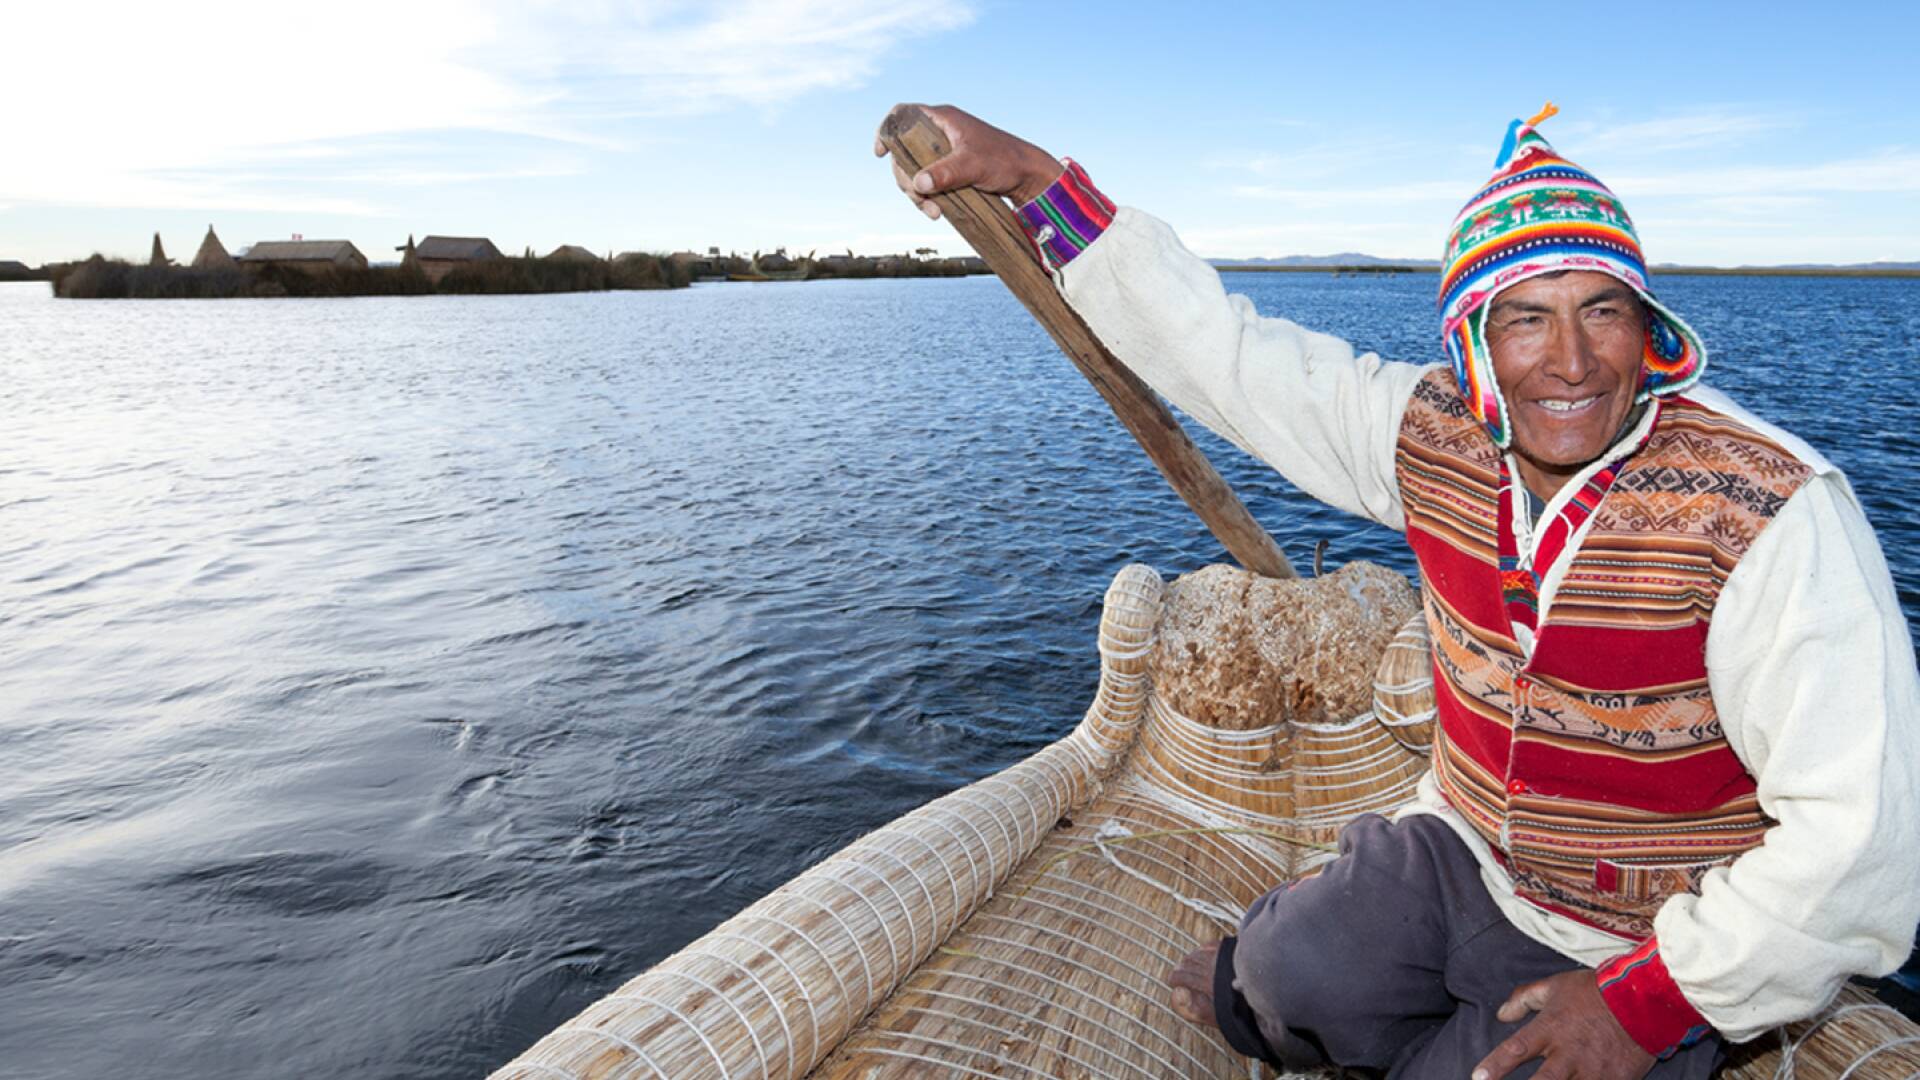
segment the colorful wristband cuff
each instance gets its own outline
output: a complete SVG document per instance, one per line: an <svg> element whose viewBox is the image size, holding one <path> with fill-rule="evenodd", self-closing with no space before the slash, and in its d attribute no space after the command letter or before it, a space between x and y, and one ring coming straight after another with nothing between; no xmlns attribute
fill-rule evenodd
<svg viewBox="0 0 1920 1080"><path fill-rule="evenodd" d="M1712 1029L1686 999L1671 976L1659 952L1657 939L1649 938L1634 949L1602 964L1596 973L1600 993L1616 1019L1641 1048L1662 1059L1706 1036Z"/></svg>
<svg viewBox="0 0 1920 1080"><path fill-rule="evenodd" d="M1116 208L1092 183L1080 165L1070 159L1065 159L1065 171L1042 194L1019 208L1016 215L1045 264L1054 270L1064 266L1094 241L1111 223Z"/></svg>

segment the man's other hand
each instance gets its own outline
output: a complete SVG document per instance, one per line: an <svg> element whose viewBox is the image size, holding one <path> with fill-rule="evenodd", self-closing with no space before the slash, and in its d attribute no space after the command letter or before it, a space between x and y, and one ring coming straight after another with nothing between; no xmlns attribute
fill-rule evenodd
<svg viewBox="0 0 1920 1080"><path fill-rule="evenodd" d="M1500 1080L1519 1065L1536 1058L1544 1059L1533 1080L1641 1080L1654 1064L1654 1058L1633 1041L1605 1004L1592 969L1580 968L1519 986L1498 1011L1498 1020L1508 1023L1518 1022L1530 1012L1536 1014L1532 1020L1500 1044L1473 1069L1472 1080Z"/></svg>
<svg viewBox="0 0 1920 1080"><path fill-rule="evenodd" d="M1191 952L1184 957L1168 976L1172 1009L1179 1015L1192 1023L1205 1027L1218 1027L1213 999L1213 979L1221 944L1217 943Z"/></svg>
<svg viewBox="0 0 1920 1080"><path fill-rule="evenodd" d="M1018 205L1041 195L1065 169L1061 162L1037 146L990 125L957 107L944 106L920 106L946 136L952 150L946 157L910 177L896 160L892 165L897 184L929 218L940 218L939 207L926 196L968 186L1011 198ZM873 148L876 156L885 156L888 150L878 137Z"/></svg>

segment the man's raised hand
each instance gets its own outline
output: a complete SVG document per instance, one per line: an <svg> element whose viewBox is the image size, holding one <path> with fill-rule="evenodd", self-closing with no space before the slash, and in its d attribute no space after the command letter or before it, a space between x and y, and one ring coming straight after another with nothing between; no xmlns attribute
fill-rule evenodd
<svg viewBox="0 0 1920 1080"><path fill-rule="evenodd" d="M1640 1080L1652 1067L1655 1059L1633 1040L1612 1014L1601 995L1592 969L1580 968L1519 986L1501 1007L1496 1016L1504 1023L1518 1022L1531 1011L1535 1018L1493 1049L1472 1071L1471 1080L1500 1080L1519 1065L1537 1058L1544 1060L1532 1080Z"/></svg>
<svg viewBox="0 0 1920 1080"><path fill-rule="evenodd" d="M920 106L947 137L952 152L915 176L909 177L897 161L892 164L896 183L930 219L940 218L940 208L926 196L968 186L1011 198L1017 205L1041 195L1065 168L1060 161L1040 148L986 123L959 108L944 106ZM877 137L874 147L876 157L888 154L884 144Z"/></svg>

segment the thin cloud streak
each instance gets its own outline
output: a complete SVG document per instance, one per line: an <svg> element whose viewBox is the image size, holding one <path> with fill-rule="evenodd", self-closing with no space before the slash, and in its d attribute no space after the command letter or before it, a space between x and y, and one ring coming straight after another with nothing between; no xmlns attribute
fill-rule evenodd
<svg viewBox="0 0 1920 1080"><path fill-rule="evenodd" d="M1800 127L1804 122L1798 113L1759 112L1729 107L1706 107L1679 114L1626 123L1569 122L1562 126L1568 147L1578 146L1582 153L1621 151L1653 152L1735 144L1759 136Z"/></svg>
<svg viewBox="0 0 1920 1080"><path fill-rule="evenodd" d="M1232 193L1243 198L1282 202L1309 208L1322 208L1351 205L1401 204L1419 202L1443 202L1453 209L1472 194L1472 188L1448 181L1424 181L1373 187L1322 187L1306 188L1263 185L1243 185L1232 188Z"/></svg>
<svg viewBox="0 0 1920 1080"><path fill-rule="evenodd" d="M525 85L547 91L547 113L603 120L698 113L740 105L779 107L808 92L856 87L875 76L880 58L903 40L954 30L975 18L969 5L944 0L755 0L726 6L712 19L684 18L685 13L708 10L696 4L666 4L642 13L608 8L542 11L543 20L511 26L503 41L512 49L489 58Z"/></svg>
<svg viewBox="0 0 1920 1080"><path fill-rule="evenodd" d="M902 41L959 27L974 18L967 4L937 0L756 0L716 8L690 3L520 8L500 0L473 5L434 0L396 5L375 0L344 0L301 14L225 0L179 10L128 3L108 10L42 4L10 11L0 63L18 83L63 88L0 116L0 144L9 147L9 167L0 176L0 198L24 204L172 208L264 208L330 213L366 202L349 197L310 198L272 189L304 177L276 167L354 155L341 142L405 134L420 155L465 133L514 136L601 152L631 149L633 133L607 129L618 120L751 107L774 110L809 93L857 86L874 76L883 55ZM499 174L408 168L383 177L342 172L330 181L375 188L492 179ZM276 63L274 56L380 73L320 79L298 70L236 84L235 70ZM260 179L241 185L231 175L205 189L187 187L165 174L238 167ZM165 78L155 76L156 58L168 65Z"/></svg>
<svg viewBox="0 0 1920 1080"><path fill-rule="evenodd" d="M1743 204L1757 210L1778 210L1809 203L1814 195L1841 193L1920 193L1920 153L1902 148L1889 148L1867 155L1805 166L1724 166L1657 173L1618 173L1602 179L1629 203L1644 197L1715 197L1724 208ZM1472 188L1448 181L1421 181L1371 187L1285 187L1269 185L1239 185L1230 189L1235 196L1319 208L1352 205L1400 204L1429 201L1459 202L1472 193Z"/></svg>
<svg viewBox="0 0 1920 1080"><path fill-rule="evenodd" d="M1202 169L1248 172L1261 177L1318 178L1350 171L1370 163L1394 163L1416 160L1426 148L1415 140L1382 136L1321 141L1293 148L1215 157L1201 163Z"/></svg>
<svg viewBox="0 0 1920 1080"><path fill-rule="evenodd" d="M1685 196L1717 196L1734 190L1752 196L1779 196L1809 193L1920 193L1920 153L1903 148L1888 148L1874 154L1804 166L1741 166L1706 168L1663 173L1623 174L1608 180L1609 186L1629 200L1636 195Z"/></svg>

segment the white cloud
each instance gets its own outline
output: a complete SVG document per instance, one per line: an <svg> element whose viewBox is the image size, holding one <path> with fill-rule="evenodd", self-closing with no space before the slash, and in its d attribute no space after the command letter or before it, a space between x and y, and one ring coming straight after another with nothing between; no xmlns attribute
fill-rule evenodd
<svg viewBox="0 0 1920 1080"><path fill-rule="evenodd" d="M545 88L557 113L601 118L698 112L740 103L774 108L810 91L856 87L875 75L879 59L902 40L952 30L972 20L972 11L963 4L944 0L739 0L727 5L656 3L625 7L585 6L565 11L543 10L538 20L514 20L489 54L490 65L515 73L529 86Z"/></svg>
<svg viewBox="0 0 1920 1080"><path fill-rule="evenodd" d="M1749 198L1757 196L1777 197L1815 193L1920 193L1920 152L1897 147L1872 154L1808 165L1782 166L1740 166L1701 168L1660 173L1624 174L1608 178L1608 185L1630 202L1637 195L1672 196L1719 196L1737 192Z"/></svg>
<svg viewBox="0 0 1920 1080"><path fill-rule="evenodd" d="M1400 163L1419 159L1426 151L1422 143L1411 139L1382 136L1362 136L1312 142L1288 148L1213 157L1202 163L1204 168L1248 172L1264 177L1317 178L1351 172L1371 164Z"/></svg>
<svg viewBox="0 0 1920 1080"><path fill-rule="evenodd" d="M1565 134L1565 149L1583 154L1614 151L1650 152L1735 144L1754 137L1800 126L1803 122L1798 114L1760 111L1728 106L1709 106L1640 121L1617 123L1587 121L1553 122ZM1558 146L1563 141L1554 129L1545 131Z"/></svg>
<svg viewBox="0 0 1920 1080"><path fill-rule="evenodd" d="M1449 213L1472 194L1472 189L1451 181L1421 181L1371 187L1338 186L1310 187L1285 187L1270 185L1243 185L1232 188L1233 194L1247 198L1283 202L1303 207L1316 208L1350 205L1371 205L1437 202L1448 204Z"/></svg>
<svg viewBox="0 0 1920 1080"><path fill-rule="evenodd" d="M0 198L30 204L374 212L373 203L287 182L276 167L355 156L341 141L407 133L416 157L450 132L489 132L563 146L613 148L623 144L605 125L618 118L750 106L773 109L805 93L856 85L871 77L884 53L904 39L955 28L973 17L965 5L937 0L750 0L723 5L655 1L519 8L500 0L490 2L351 0L296 6L238 0L212 0L187 6L141 3L8 5L0 15L0 65L13 85L41 89L33 105L0 111L0 144L8 148L8 166L0 174ZM412 164L351 179L363 189L480 178L458 168L437 179ZM558 175L572 166L547 162L534 166L537 175Z"/></svg>
<svg viewBox="0 0 1920 1080"><path fill-rule="evenodd" d="M1822 200L1812 195L1728 195L1696 199L1691 205L1693 210L1723 214L1733 218L1772 217L1794 213L1819 204Z"/></svg>

